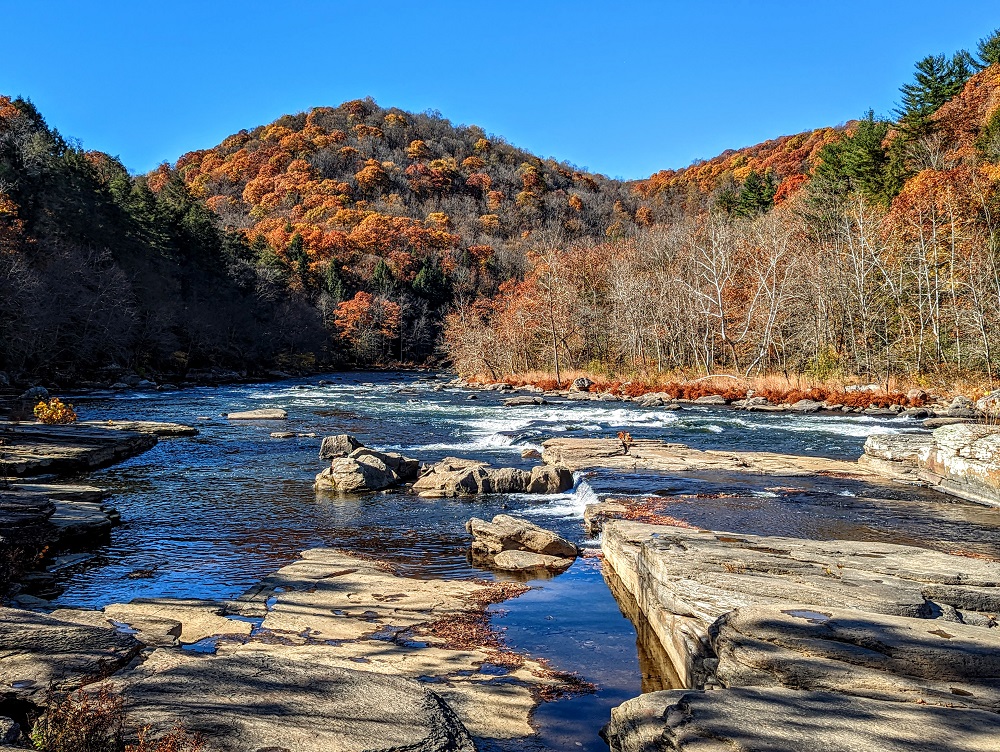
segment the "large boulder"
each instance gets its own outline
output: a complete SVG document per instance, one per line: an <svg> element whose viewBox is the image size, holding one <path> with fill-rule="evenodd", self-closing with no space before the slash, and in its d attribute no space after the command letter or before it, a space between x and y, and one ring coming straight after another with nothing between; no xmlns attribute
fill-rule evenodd
<svg viewBox="0 0 1000 752"><path fill-rule="evenodd" d="M520 550L564 558L577 557L578 548L572 543L552 532L521 518L501 514L495 516L491 523L478 518L472 518L466 524L466 529L475 539L475 547L484 553L497 554L506 550Z"/></svg>
<svg viewBox="0 0 1000 752"><path fill-rule="evenodd" d="M415 479L419 468L419 462L397 453L390 452L384 453L362 447L354 450L346 457L339 457L333 460L331 466L317 475L314 486L317 490L332 491L342 494L358 494L381 490Z"/></svg>
<svg viewBox="0 0 1000 752"><path fill-rule="evenodd" d="M363 446L357 439L347 434L341 434L323 438L319 452L319 458L325 460L330 460L341 457L345 457Z"/></svg>
<svg viewBox="0 0 1000 752"><path fill-rule="evenodd" d="M425 467L412 488L422 497L454 497L498 493L520 493L543 494L561 493L573 487L572 473L564 468L545 465L535 467L528 471L512 468L495 469L480 461L457 458L447 458L438 463Z"/></svg>
<svg viewBox="0 0 1000 752"><path fill-rule="evenodd" d="M918 459L921 478L935 485L940 490L973 501L992 506L1000 506L1000 426L973 424L954 424L935 429L933 436L933 444L920 450Z"/></svg>
<svg viewBox="0 0 1000 752"><path fill-rule="evenodd" d="M491 523L475 517L466 522L466 529L474 538L471 551L474 560L483 565L507 571L526 571L544 569L562 571L572 564L578 553L577 546L554 533L524 519L502 514L495 516Z"/></svg>
<svg viewBox="0 0 1000 752"><path fill-rule="evenodd" d="M506 550L493 557L491 566L496 569L515 572L528 572L542 570L563 571L573 564L574 559L558 557L518 550Z"/></svg>
<svg viewBox="0 0 1000 752"><path fill-rule="evenodd" d="M581 377L574 379L570 387L571 391L589 392L594 383L592 380L586 377Z"/></svg>

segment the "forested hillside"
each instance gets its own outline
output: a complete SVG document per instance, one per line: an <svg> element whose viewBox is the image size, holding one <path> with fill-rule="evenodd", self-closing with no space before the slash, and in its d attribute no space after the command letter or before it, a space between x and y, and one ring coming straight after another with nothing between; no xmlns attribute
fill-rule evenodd
<svg viewBox="0 0 1000 752"><path fill-rule="evenodd" d="M902 87L899 109L890 120L869 115L847 126L779 139L681 170L661 173L632 185L655 224L602 244L566 243L543 250L523 279L506 284L498 297L455 308L445 332L447 347L462 371L494 376L569 367L604 374L647 374L681 369L689 373L807 374L819 379L938 379L973 373L993 380L1000 362L1000 30L980 42L976 54L934 55L917 62L914 80Z"/></svg>
<svg viewBox="0 0 1000 752"><path fill-rule="evenodd" d="M284 352L322 349L327 338L319 322L268 278L252 273L233 273L249 250L242 235L224 232L213 214L194 196L177 176L131 177L119 162L101 153L87 152L50 129L29 101L0 98L0 371L48 377L90 375L105 367L174 373L215 365L236 368L272 361Z"/></svg>
<svg viewBox="0 0 1000 752"><path fill-rule="evenodd" d="M152 180L166 180L175 172L231 229L241 232L254 252L248 263L262 265L286 286L288 294L308 303L360 361L387 357L421 360L435 351L445 307L494 295L503 281L522 277L528 269L526 258L538 243L563 243L629 233L644 219L636 198L623 184L523 152L475 127L456 127L436 114L416 114L378 107L372 100L356 100L334 108L318 108L231 136L216 148L184 155L173 170L165 168Z"/></svg>

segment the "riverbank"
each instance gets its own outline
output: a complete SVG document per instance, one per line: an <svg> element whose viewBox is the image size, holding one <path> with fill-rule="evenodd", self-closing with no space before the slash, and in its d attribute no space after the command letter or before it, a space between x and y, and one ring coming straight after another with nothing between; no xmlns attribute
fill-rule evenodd
<svg viewBox="0 0 1000 752"><path fill-rule="evenodd" d="M474 750L473 741L513 739L532 736L531 713L542 698L589 691L588 684L506 647L486 615L487 607L528 590L518 583L418 579L399 576L388 563L331 549L316 549L270 576L242 596L227 603L179 599L141 599L96 610L58 609L48 615L4 609L0 621L0 677L7 700L38 708L45 703L45 689L55 684L65 691L101 679L129 697L130 722L163 733L179 725L205 736L205 750L222 752L291 747L302 752L381 749L388 745L431 751Z"/></svg>
<svg viewBox="0 0 1000 752"><path fill-rule="evenodd" d="M878 415L905 415L919 420L976 422L992 419L1000 412L1000 390L992 390L982 385L971 387L963 383L961 388L971 396L949 389L927 390L918 386L901 389L887 388L880 384L817 383L800 379L794 381L775 377L747 378L717 376L678 381L664 381L653 379L615 380L575 373L560 383L548 375L534 373L494 380L481 376L454 379L449 386L466 389L505 392L523 392L557 399L634 402L642 406L681 409L686 405L728 406L749 411L809 413L821 412Z"/></svg>
<svg viewBox="0 0 1000 752"><path fill-rule="evenodd" d="M41 604L58 595L57 572L65 567L77 564L108 539L112 527L120 522L120 513L106 502L108 494L104 489L76 483L64 483L64 479L114 465L148 451L163 437L194 436L198 430L181 424L139 421L82 422L68 425L47 426L42 424L0 421L0 560L3 564L0 580L0 589L4 594L17 583L16 600L23 604Z"/></svg>

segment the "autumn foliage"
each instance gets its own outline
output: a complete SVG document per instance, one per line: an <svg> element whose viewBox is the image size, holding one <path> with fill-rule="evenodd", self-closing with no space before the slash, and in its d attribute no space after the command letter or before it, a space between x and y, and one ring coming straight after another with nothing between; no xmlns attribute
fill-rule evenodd
<svg viewBox="0 0 1000 752"><path fill-rule="evenodd" d="M37 419L44 424L51 425L63 425L73 423L77 421L77 415L72 405L65 404L58 398L52 398L47 401L42 401L37 404L34 409L34 414Z"/></svg>

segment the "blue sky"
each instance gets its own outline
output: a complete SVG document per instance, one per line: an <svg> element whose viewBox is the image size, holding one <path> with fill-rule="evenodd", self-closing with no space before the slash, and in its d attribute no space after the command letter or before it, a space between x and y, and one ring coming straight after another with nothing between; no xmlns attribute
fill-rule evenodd
<svg viewBox="0 0 1000 752"><path fill-rule="evenodd" d="M636 178L780 135L843 122L867 111L890 112L918 57L970 46L1000 24L1000 11L995 2L722 2L589 2L429 0L422 2L256 1L84 2L0 0L0 23L4 31L0 71L0 93L30 97L53 126L89 147L118 155L132 171L144 172L189 150L213 146L233 132L271 121L282 114L371 95L381 104L413 111L438 110L454 123L475 124L529 150L615 177Z"/></svg>

